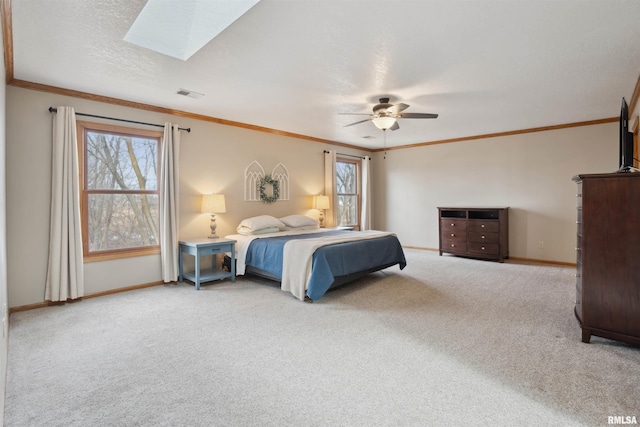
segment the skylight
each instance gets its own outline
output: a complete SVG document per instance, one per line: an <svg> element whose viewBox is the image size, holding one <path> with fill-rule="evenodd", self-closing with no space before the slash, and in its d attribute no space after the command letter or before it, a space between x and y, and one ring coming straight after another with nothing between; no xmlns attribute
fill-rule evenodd
<svg viewBox="0 0 640 427"><path fill-rule="evenodd" d="M124 40L142 47L176 58L186 61L194 54L231 24L255 5L260 0L149 0L126 35Z"/></svg>

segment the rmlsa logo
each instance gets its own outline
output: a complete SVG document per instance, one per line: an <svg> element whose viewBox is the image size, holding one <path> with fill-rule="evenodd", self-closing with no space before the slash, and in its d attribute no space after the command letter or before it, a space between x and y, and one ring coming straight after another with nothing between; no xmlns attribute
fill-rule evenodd
<svg viewBox="0 0 640 427"><path fill-rule="evenodd" d="M608 424L625 425L631 424L635 425L637 424L637 420L636 416L608 416Z"/></svg>

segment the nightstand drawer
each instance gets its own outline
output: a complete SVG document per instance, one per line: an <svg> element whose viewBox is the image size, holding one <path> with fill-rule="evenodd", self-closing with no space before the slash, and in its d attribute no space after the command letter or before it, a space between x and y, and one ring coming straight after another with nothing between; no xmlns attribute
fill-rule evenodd
<svg viewBox="0 0 640 427"><path fill-rule="evenodd" d="M214 247L207 247L199 248L199 251L200 255L213 255L221 253L230 252L231 250L231 245L218 245Z"/></svg>

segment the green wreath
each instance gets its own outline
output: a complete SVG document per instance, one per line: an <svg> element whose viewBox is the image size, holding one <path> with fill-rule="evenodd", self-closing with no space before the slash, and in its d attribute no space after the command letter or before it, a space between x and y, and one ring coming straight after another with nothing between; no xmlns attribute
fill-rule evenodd
<svg viewBox="0 0 640 427"><path fill-rule="evenodd" d="M268 175L265 175L258 183L258 187L260 198L263 202L269 204L274 202L278 200L279 196L279 182ZM272 187L272 195L270 196L266 195L265 186L270 184Z"/></svg>

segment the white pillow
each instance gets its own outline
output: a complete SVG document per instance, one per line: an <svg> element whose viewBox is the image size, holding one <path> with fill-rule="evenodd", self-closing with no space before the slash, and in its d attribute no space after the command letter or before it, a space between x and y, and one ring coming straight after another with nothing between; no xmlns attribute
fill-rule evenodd
<svg viewBox="0 0 640 427"><path fill-rule="evenodd" d="M246 229L250 232L254 232L269 228L275 227L280 229L286 227L283 223L274 217L267 215L258 216L245 219L241 222L237 228L238 233L242 229Z"/></svg>
<svg viewBox="0 0 640 427"><path fill-rule="evenodd" d="M280 231L281 230L277 227L270 227L255 231L251 231L249 228L243 227L238 227L237 231L238 233L239 234L248 236L249 235L258 235L270 233L275 233Z"/></svg>
<svg viewBox="0 0 640 427"><path fill-rule="evenodd" d="M315 225L306 226L296 227L285 227L284 231L296 231L313 230L317 230L320 228L318 223Z"/></svg>
<svg viewBox="0 0 640 427"><path fill-rule="evenodd" d="M285 225L290 228L294 228L305 227L305 229L314 228L319 228L319 224L318 220L309 217L304 215L288 215L290 216L283 217L279 219Z"/></svg>

